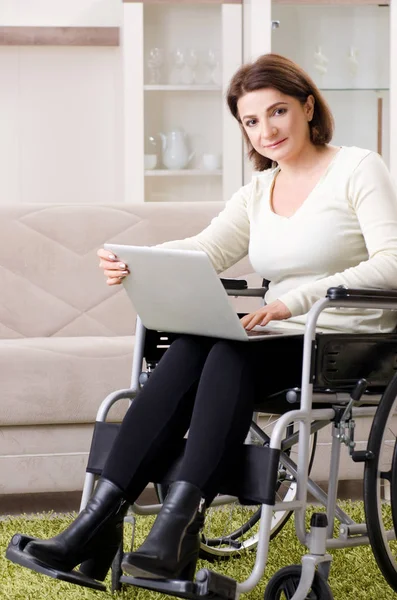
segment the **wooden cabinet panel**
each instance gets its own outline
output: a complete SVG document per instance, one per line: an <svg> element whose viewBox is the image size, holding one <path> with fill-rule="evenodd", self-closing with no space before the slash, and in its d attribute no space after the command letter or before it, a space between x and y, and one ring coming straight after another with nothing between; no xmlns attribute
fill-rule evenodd
<svg viewBox="0 0 397 600"><path fill-rule="evenodd" d="M6 26L0 28L0 45L7 46L23 45L52 46L119 46L119 27L48 27L26 26Z"/></svg>

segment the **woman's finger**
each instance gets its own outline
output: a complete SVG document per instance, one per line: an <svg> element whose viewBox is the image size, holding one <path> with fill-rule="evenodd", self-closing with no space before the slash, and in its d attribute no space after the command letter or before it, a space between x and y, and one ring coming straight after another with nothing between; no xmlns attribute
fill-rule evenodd
<svg viewBox="0 0 397 600"><path fill-rule="evenodd" d="M129 274L129 271L127 270L113 270L105 269L104 271L104 275L108 277L115 278L115 277L120 278L122 278Z"/></svg>
<svg viewBox="0 0 397 600"><path fill-rule="evenodd" d="M251 325L258 316L259 314L259 318L263 318L263 309L261 309L261 312L257 311L253 313L249 313L249 314L244 316L241 320L242 325L246 328L246 327Z"/></svg>
<svg viewBox="0 0 397 600"><path fill-rule="evenodd" d="M106 270L113 271L123 271L127 270L128 272L128 267L125 263L121 262L113 262L102 259L101 258L99 265L102 268Z"/></svg>
<svg viewBox="0 0 397 600"><path fill-rule="evenodd" d="M250 321L245 327L245 329L250 330L260 323L263 317L263 314L253 313L253 317Z"/></svg>
<svg viewBox="0 0 397 600"><path fill-rule="evenodd" d="M103 259L111 261L116 261L119 259L115 255L107 250L100 248L97 252L97 256Z"/></svg>
<svg viewBox="0 0 397 600"><path fill-rule="evenodd" d="M245 315L241 320L241 324L242 322L243 327L247 327L252 320L253 318L253 313L249 313L251 314Z"/></svg>
<svg viewBox="0 0 397 600"><path fill-rule="evenodd" d="M277 301L245 316L240 319L240 320L244 328L249 331L250 330L257 325L264 326L273 320L283 320L290 317L291 314L285 305Z"/></svg>
<svg viewBox="0 0 397 600"><path fill-rule="evenodd" d="M121 284L123 277L109 277L106 282L109 286Z"/></svg>
<svg viewBox="0 0 397 600"><path fill-rule="evenodd" d="M268 313L261 322L260 325L263 326L267 325L270 321L275 319L275 316Z"/></svg>
<svg viewBox="0 0 397 600"><path fill-rule="evenodd" d="M241 318L240 321L244 328L250 321L251 319L251 314L248 314Z"/></svg>

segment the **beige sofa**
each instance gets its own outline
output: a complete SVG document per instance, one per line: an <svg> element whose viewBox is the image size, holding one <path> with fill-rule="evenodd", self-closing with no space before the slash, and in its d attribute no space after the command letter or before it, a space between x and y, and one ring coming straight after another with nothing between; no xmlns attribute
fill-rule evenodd
<svg viewBox="0 0 397 600"><path fill-rule="evenodd" d="M1 246L0 251L0 358L1 380L0 441L0 494L71 491L81 489L96 412L102 400L111 391L129 386L134 337L135 313L122 287L109 288L98 266L97 250L105 241L150 245L195 234L205 227L222 208L222 203L150 203L143 205L121 205L103 206L81 205L20 205L0 207ZM247 259L230 271L231 276L245 275L251 270ZM120 403L111 413L111 420L120 420L127 404Z"/></svg>
<svg viewBox="0 0 397 600"><path fill-rule="evenodd" d="M0 441L0 494L13 494L74 491L81 490L96 412L101 402L109 392L129 386L134 339L135 313L122 287L108 288L98 265L97 250L105 241L149 245L192 235L202 230L221 209L222 203L150 203L142 205L93 206L89 205L20 205L0 207L1 244L0 249L0 358L1 380ZM325 462L329 455L329 432L321 432L314 469L314 476L321 481L328 478ZM260 280L245 259L224 274L233 277L246 276L251 284L257 285ZM353 464L344 451L341 477L347 480L361 477L362 465ZM364 419L357 425L356 436L359 449L364 448L370 422ZM120 421L127 405L122 402L109 413L111 420ZM244 299L243 309L252 310L259 306L258 299Z"/></svg>

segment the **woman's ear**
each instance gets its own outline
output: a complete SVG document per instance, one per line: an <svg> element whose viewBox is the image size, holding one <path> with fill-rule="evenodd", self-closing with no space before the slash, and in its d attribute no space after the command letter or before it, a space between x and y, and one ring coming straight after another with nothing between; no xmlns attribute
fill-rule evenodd
<svg viewBox="0 0 397 600"><path fill-rule="evenodd" d="M315 99L313 95L309 95L304 106L305 113L309 123L313 118L315 102Z"/></svg>

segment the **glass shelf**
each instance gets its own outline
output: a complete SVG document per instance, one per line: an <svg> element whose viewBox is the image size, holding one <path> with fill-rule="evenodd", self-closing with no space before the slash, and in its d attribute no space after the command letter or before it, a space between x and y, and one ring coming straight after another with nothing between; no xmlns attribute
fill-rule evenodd
<svg viewBox="0 0 397 600"><path fill-rule="evenodd" d="M221 86L210 84L183 85L163 84L155 85L151 84L148 84L143 86L145 91L220 91L222 90ZM389 88L376 87L366 88L356 88L352 87L348 88L334 88L326 87L328 88L320 87L320 91L359 91L366 92L370 91L377 92L388 92Z"/></svg>
<svg viewBox="0 0 397 600"><path fill-rule="evenodd" d="M145 176L157 177L162 176L219 176L223 174L221 169L216 170L194 169L182 169L178 170L164 169L155 169L153 170L145 170Z"/></svg>
<svg viewBox="0 0 397 600"><path fill-rule="evenodd" d="M362 92L389 92L389 88L319 88L321 91L326 92L336 91L341 92L359 91Z"/></svg>
<svg viewBox="0 0 397 600"><path fill-rule="evenodd" d="M123 79L125 127L123 160L124 168L124 195L127 201L140 202L194 202L227 200L243 183L243 148L240 131L229 114L226 104L223 100L226 84L243 60L242 32L243 28L243 12L240 4L206 1L198 4L161 0L161 2L123 2L123 27L126 44L122 44L123 56ZM184 145L190 160L184 169L167 169L162 160L163 145L160 133L166 136L177 130L183 131L185 135ZM149 169L156 162L152 158L145 160L145 155L157 155L156 168ZM218 166L216 170L205 169L205 166ZM203 158L212 154L217 160Z"/></svg>
<svg viewBox="0 0 397 600"><path fill-rule="evenodd" d="M213 91L217 92L222 90L221 86L210 84L184 85L162 84L156 85L148 84L143 86L145 91ZM376 87L366 88L327 88L321 87L320 90L325 92L332 91L344 92L345 91L356 91L367 92L371 91L376 92L388 92L389 88Z"/></svg>
<svg viewBox="0 0 397 600"><path fill-rule="evenodd" d="M157 85L149 84L144 86L144 90L147 91L213 91L217 92L222 90L221 85L207 84L185 85L161 84Z"/></svg>

